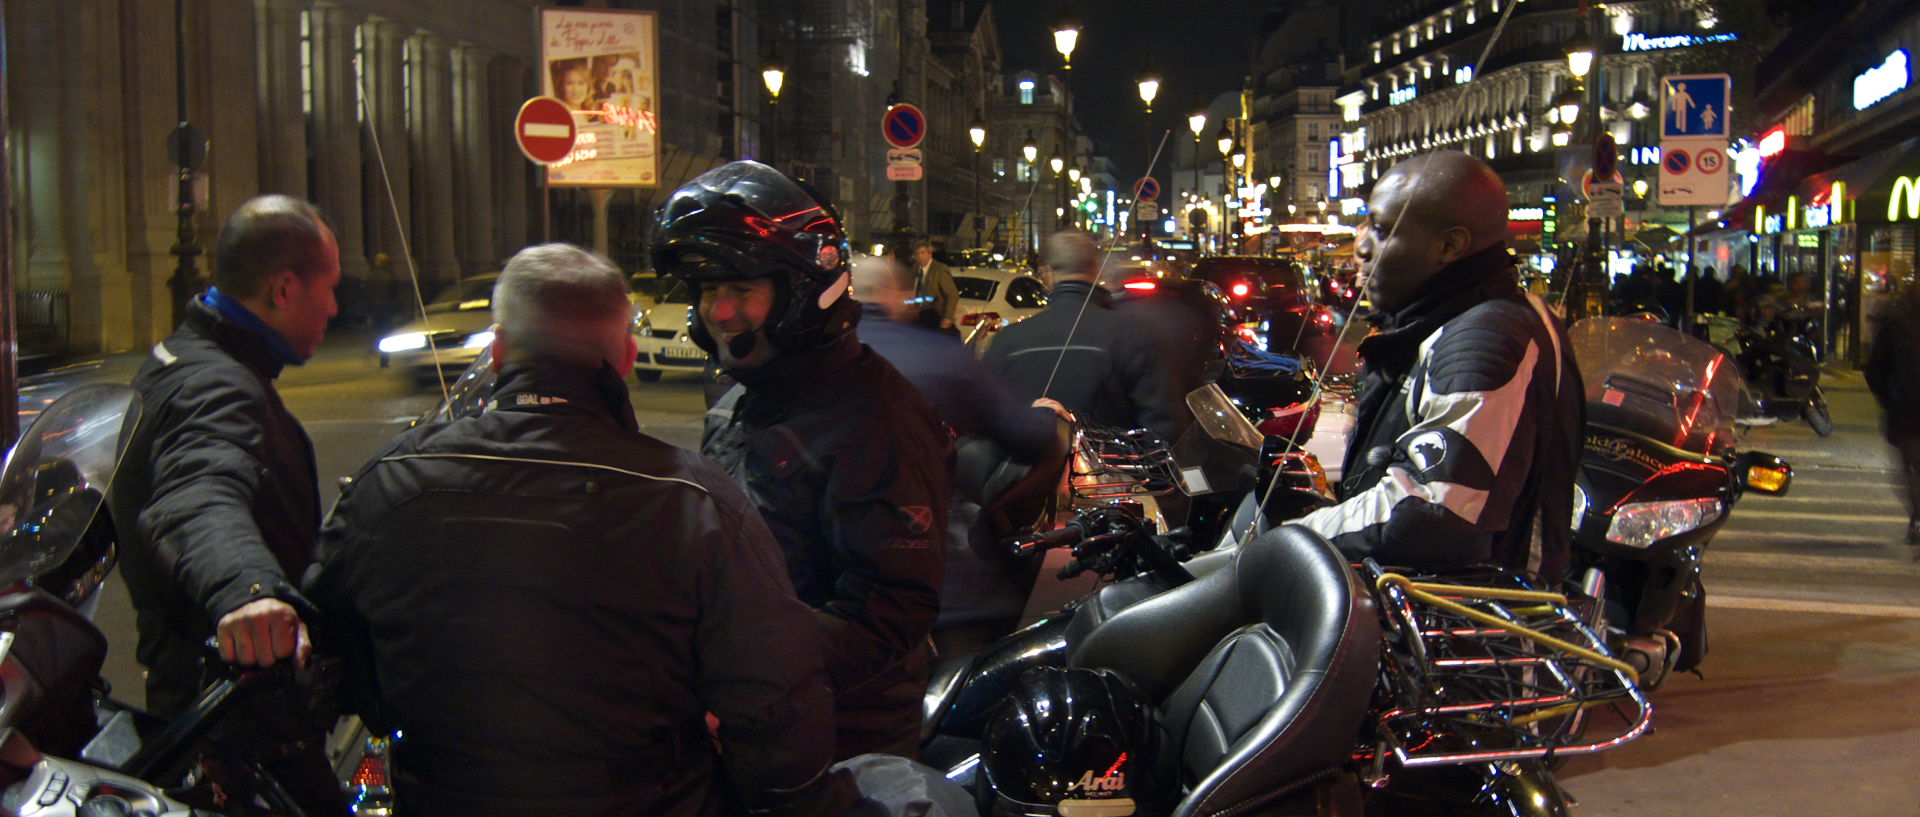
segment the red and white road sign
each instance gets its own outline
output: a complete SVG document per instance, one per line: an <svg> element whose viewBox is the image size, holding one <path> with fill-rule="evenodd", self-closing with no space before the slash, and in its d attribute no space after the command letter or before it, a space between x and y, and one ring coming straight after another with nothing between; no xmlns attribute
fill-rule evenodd
<svg viewBox="0 0 1920 817"><path fill-rule="evenodd" d="M552 97L534 97L524 103L516 118L514 129L517 142L523 153L532 161L543 164L553 164L566 158L573 149L578 134L572 113L564 103Z"/></svg>

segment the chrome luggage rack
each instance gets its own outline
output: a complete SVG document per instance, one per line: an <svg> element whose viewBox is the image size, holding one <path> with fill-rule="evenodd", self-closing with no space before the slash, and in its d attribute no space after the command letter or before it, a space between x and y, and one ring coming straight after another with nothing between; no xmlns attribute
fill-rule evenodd
<svg viewBox="0 0 1920 817"><path fill-rule="evenodd" d="M1174 490L1177 485L1177 470L1169 448L1154 432L1146 429L1121 429L1082 425L1076 431L1070 483L1076 495L1088 499L1117 498L1145 494L1163 494Z"/></svg>
<svg viewBox="0 0 1920 817"><path fill-rule="evenodd" d="M1524 579L1497 569L1443 577L1411 577L1385 570L1369 559L1359 573L1375 588L1386 641L1372 718L1374 745L1356 751L1383 778L1387 757L1408 768L1538 759L1606 751L1639 737L1648 727L1652 711L1633 669L1609 654L1592 621L1584 620L1575 608L1597 609L1591 599L1570 600L1562 594L1534 590ZM1611 707L1623 724L1594 736L1587 709Z"/></svg>

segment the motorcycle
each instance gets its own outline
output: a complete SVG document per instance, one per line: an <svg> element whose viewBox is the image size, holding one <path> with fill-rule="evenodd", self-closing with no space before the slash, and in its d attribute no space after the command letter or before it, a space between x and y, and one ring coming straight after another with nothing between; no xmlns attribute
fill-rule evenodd
<svg viewBox="0 0 1920 817"><path fill-rule="evenodd" d="M1593 318L1576 323L1568 334L1587 387L1584 447L1575 487L1573 574L1597 570L1605 589L1592 588L1593 595L1605 598L1610 646L1635 667L1647 689L1657 688L1672 672L1694 669L1705 656L1708 648L1701 569L1706 547L1744 493L1784 494L1791 483L1791 466L1779 457L1757 451L1737 452L1734 423L1745 385L1738 365L1711 344L1658 324L1623 318Z"/></svg>
<svg viewBox="0 0 1920 817"><path fill-rule="evenodd" d="M116 563L116 527L102 503L140 411L136 394L125 385L92 384L75 388L41 412L8 456L0 486L0 656L0 809L27 817L74 815L304 815L340 805L338 769L313 770L287 761L289 747L333 722L322 702L330 699L329 664L318 662L295 683L291 666L245 672L227 667L191 710L169 722L113 699L98 678L109 645L90 618L100 587Z"/></svg>
<svg viewBox="0 0 1920 817"><path fill-rule="evenodd" d="M1722 319L1733 326L1710 326L1710 332L1720 346L1734 357L1748 386L1749 417L1743 420L1750 424L1763 424L1783 420L1805 419L1818 436L1831 436L1834 427L1827 401L1819 384L1817 324L1807 320L1777 320L1763 330L1741 327L1729 319Z"/></svg>
<svg viewBox="0 0 1920 817"><path fill-rule="evenodd" d="M944 658L935 669L923 709L922 758L977 794L982 813L1147 813L1201 814L1307 808L1330 814L1456 813L1561 814L1567 802L1546 768L1555 757L1607 750L1643 733L1651 713L1629 666L1608 656L1592 610L1497 569L1440 578L1410 577L1369 562L1352 566L1320 538L1301 528L1282 527L1251 543L1188 555L1186 542L1163 531L1132 496L1082 504L1067 524L1012 541L1015 553L1070 548L1068 571L1094 571L1103 585L972 656ZM1197 472L1205 487L1237 453L1243 462L1257 458L1261 437L1216 389L1202 389L1191 402L1213 458L1176 458L1176 473ZM1585 736L1584 710L1601 704L1623 706L1622 728L1599 737ZM1156 725L1145 732L1131 726L1144 718Z"/></svg>

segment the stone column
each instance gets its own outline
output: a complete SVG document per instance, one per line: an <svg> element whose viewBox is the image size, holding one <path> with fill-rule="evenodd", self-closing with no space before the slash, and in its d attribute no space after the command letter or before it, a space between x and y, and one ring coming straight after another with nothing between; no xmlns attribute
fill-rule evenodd
<svg viewBox="0 0 1920 817"><path fill-rule="evenodd" d="M406 261L408 232L411 216L411 181L404 63L408 29L392 20L374 18L362 25L362 68L366 88L364 117L368 125L363 144L367 152L364 176L368 256L377 262L379 253L387 256L386 270L374 269L372 285L384 292L392 276L405 277L411 265Z"/></svg>
<svg viewBox="0 0 1920 817"><path fill-rule="evenodd" d="M300 17L307 4L302 0L256 0L257 100L259 115L259 142L257 152L261 192L275 192L308 199L307 132L302 104L301 45Z"/></svg>
<svg viewBox="0 0 1920 817"><path fill-rule="evenodd" d="M462 275L455 248L453 227L455 207L460 207L453 194L451 67L448 40L430 32L419 32L409 39L412 85L409 91L411 103L410 142L415 160L411 163L414 187L413 223L414 251L420 263L423 290L457 280Z"/></svg>
<svg viewBox="0 0 1920 817"><path fill-rule="evenodd" d="M312 84L313 198L334 231L339 247L344 289L351 291L366 284L368 269L364 239L364 212L362 204L362 158L355 60L354 35L361 16L358 11L327 3L318 3L309 14Z"/></svg>
<svg viewBox="0 0 1920 817"><path fill-rule="evenodd" d="M494 242L490 252L493 258L504 258L531 243L528 231L529 201L533 193L532 165L518 148L516 140L504 135L493 141L494 188L497 194L494 203ZM529 66L525 60L501 55L490 63L488 87L495 91L491 104L492 119L497 134L509 134L520 107L534 92L529 83Z"/></svg>
<svg viewBox="0 0 1920 817"><path fill-rule="evenodd" d="M455 233L458 240L459 260L465 269L477 272L490 269L502 259L494 252L493 200L494 194L492 142L497 135L490 107L491 87L488 67L493 55L489 49L463 43L453 53L454 102L453 119L455 161L459 171L454 178L454 197L459 203Z"/></svg>

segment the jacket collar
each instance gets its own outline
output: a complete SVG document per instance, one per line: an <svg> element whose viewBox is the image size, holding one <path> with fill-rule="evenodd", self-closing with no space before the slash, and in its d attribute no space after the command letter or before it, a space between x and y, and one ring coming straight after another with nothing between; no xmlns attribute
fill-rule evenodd
<svg viewBox="0 0 1920 817"><path fill-rule="evenodd" d="M596 370L589 371L578 365L538 359L512 362L500 371L489 410L566 414L577 413L610 419L622 428L637 432L639 428L625 383L612 367L604 363Z"/></svg>
<svg viewBox="0 0 1920 817"><path fill-rule="evenodd" d="M285 366L283 358L272 349L261 335L235 322L201 298L189 300L182 327L208 339L234 358L270 379L277 378Z"/></svg>
<svg viewBox="0 0 1920 817"><path fill-rule="evenodd" d="M863 347L857 336L856 330L850 328L823 345L803 351L779 353L760 365L748 369L728 370L728 374L753 391L786 391L816 386L825 378L851 364L859 355Z"/></svg>
<svg viewBox="0 0 1920 817"><path fill-rule="evenodd" d="M1049 302L1068 300L1076 301L1091 298L1093 305L1101 307L1111 306L1111 296L1105 289L1095 286L1093 282L1078 280L1068 280L1056 283L1049 294Z"/></svg>
<svg viewBox="0 0 1920 817"><path fill-rule="evenodd" d="M1429 291L1416 301L1390 314L1375 312L1372 318L1382 331L1362 342L1359 352L1371 367L1394 373L1409 367L1420 343L1440 327L1477 304L1518 291L1518 276L1504 242L1453 262L1434 274L1427 285Z"/></svg>

